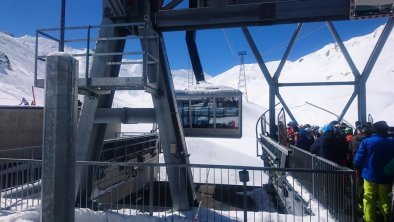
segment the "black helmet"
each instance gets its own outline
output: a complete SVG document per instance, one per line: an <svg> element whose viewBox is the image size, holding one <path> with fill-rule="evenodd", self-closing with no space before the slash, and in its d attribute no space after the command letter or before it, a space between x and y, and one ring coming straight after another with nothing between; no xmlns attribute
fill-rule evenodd
<svg viewBox="0 0 394 222"><path fill-rule="evenodd" d="M383 136L387 136L389 127L386 121L379 121L377 122L372 125L372 129L373 133L376 133Z"/></svg>

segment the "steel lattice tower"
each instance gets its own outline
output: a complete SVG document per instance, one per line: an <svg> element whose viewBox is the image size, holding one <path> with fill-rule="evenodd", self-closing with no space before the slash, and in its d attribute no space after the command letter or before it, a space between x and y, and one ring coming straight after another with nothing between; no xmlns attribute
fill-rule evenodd
<svg viewBox="0 0 394 222"><path fill-rule="evenodd" d="M246 78L245 73L244 56L246 55L246 51L241 51L237 54L240 56L240 66L239 77L238 86L238 90L240 90L245 97L247 102L248 100L247 91Z"/></svg>

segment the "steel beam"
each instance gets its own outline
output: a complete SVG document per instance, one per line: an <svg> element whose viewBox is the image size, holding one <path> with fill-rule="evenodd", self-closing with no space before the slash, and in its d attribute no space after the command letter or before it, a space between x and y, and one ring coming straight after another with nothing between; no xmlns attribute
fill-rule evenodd
<svg viewBox="0 0 394 222"><path fill-rule="evenodd" d="M284 54L278 67L273 77L273 78L277 80L279 77L286 61L293 47L297 37L301 29L303 24L301 23L300 22L297 26L295 31Z"/></svg>
<svg viewBox="0 0 394 222"><path fill-rule="evenodd" d="M355 85L355 82L353 81L346 81L342 82L313 82L295 83L278 83L278 86L281 87L301 86L330 86L347 85Z"/></svg>
<svg viewBox="0 0 394 222"><path fill-rule="evenodd" d="M360 73L354 63L351 57L343 43L342 39L340 37L331 21L327 21L326 23L329 29L335 40L338 45L348 64L351 69L356 81L360 78Z"/></svg>
<svg viewBox="0 0 394 222"><path fill-rule="evenodd" d="M367 81L372 70L384 46L389 36L392 31L394 24L394 17L391 17L387 22L371 54L362 73L362 76L360 81L367 82Z"/></svg>
<svg viewBox="0 0 394 222"><path fill-rule="evenodd" d="M191 62L193 69L194 75L196 79L197 82L204 81L205 81L203 70L202 66L195 40L196 36L196 31L186 31L186 41L189 54Z"/></svg>
<svg viewBox="0 0 394 222"><path fill-rule="evenodd" d="M153 108L128 108L98 108L95 114L95 123L120 123L127 124L148 123L156 123L156 119L155 112Z"/></svg>
<svg viewBox="0 0 394 222"><path fill-rule="evenodd" d="M366 96L367 95L366 90L366 82L360 81L357 87L358 91L358 120L362 122L366 122L367 121Z"/></svg>
<svg viewBox="0 0 394 222"><path fill-rule="evenodd" d="M155 110L156 119L159 129L160 140L162 144L164 159L167 164L189 164L189 155L187 149L182 126L179 117L175 97L175 92L165 46L162 36L158 36L159 41L150 41L146 44L141 44L144 51L148 52L156 58L160 58L159 75L157 81L161 83L160 88L161 94L156 96L152 95L152 99ZM173 207L174 210L186 210L193 206L195 198L194 184L190 168L186 168L176 169L168 166L167 171ZM156 73L153 66L148 66L147 68L148 80L150 81L155 78ZM153 29L139 31L144 35L152 35Z"/></svg>
<svg viewBox="0 0 394 222"><path fill-rule="evenodd" d="M246 0L238 0L236 3L226 2L217 7L204 7L192 9L164 10L160 10L154 13L153 18L153 23L159 31L174 31L221 28L280 24L327 21L342 20L349 20L350 2L346 0L314 0L292 1L258 1L254 3Z"/></svg>
<svg viewBox="0 0 394 222"><path fill-rule="evenodd" d="M247 27L242 27L242 30L245 37L248 43L251 48L253 53L260 68L269 86L269 116L270 132L270 136L275 135L275 127L274 127L276 122L275 107L275 97L278 91L277 80L272 78L270 73L267 67L266 66L264 61Z"/></svg>
<svg viewBox="0 0 394 222"><path fill-rule="evenodd" d="M98 108L110 108L112 105L114 94L114 90L110 94L102 95L97 97L87 96L84 97L83 106L78 124L77 147L77 160L84 161L98 161L104 139L107 124L95 124L95 113ZM92 66L90 74L91 78L117 77L119 74L120 65L106 66L107 62L121 62L122 58L122 55L112 55L107 57L99 56L93 56ZM100 39L104 39L107 37L125 37L129 33L122 27L109 26L105 27L105 25L115 24L110 18L103 18L103 25L98 34ZM96 43L95 52L99 53L112 52L122 52L124 49L125 39L118 39L120 40L109 41L101 40ZM77 168L76 184L79 185L81 197L87 197L87 200L81 200L85 202L91 201L89 199L92 186L90 178L81 180L81 178L86 178L87 172Z"/></svg>
<svg viewBox="0 0 394 222"><path fill-rule="evenodd" d="M265 64L265 63L254 41L247 27L242 27L242 31L248 43L251 48L253 53L260 68L268 84L271 85L272 83L272 79L269 71Z"/></svg>
<svg viewBox="0 0 394 222"><path fill-rule="evenodd" d="M277 90L276 95L281 103L284 109L285 109L289 116L292 121L297 122L294 116L285 102L281 95L279 91L278 92Z"/></svg>
<svg viewBox="0 0 394 222"><path fill-rule="evenodd" d="M355 89L355 90L346 104L340 115L337 117L337 121L340 122L341 122L348 110L350 106L354 100L358 93L358 90L356 86Z"/></svg>
<svg viewBox="0 0 394 222"><path fill-rule="evenodd" d="M132 90L137 89L142 90L144 89L143 78L141 77L94 77L92 78L79 78L78 85L80 89L91 90L102 90L113 89Z"/></svg>
<svg viewBox="0 0 394 222"><path fill-rule="evenodd" d="M66 4L66 0L61 0L61 10L60 29L60 33L59 50L60 52L64 52L64 48L65 32L65 22Z"/></svg>
<svg viewBox="0 0 394 222"><path fill-rule="evenodd" d="M386 24L372 52L362 73L360 80L358 84L358 120L364 122L368 121L367 120L367 109L366 94L367 96L366 89L366 83L375 64L388 38L393 28L394 24L394 18L390 18Z"/></svg>
<svg viewBox="0 0 394 222"><path fill-rule="evenodd" d="M274 126L276 125L275 105L275 98L277 87L276 87L269 85L269 121L270 133L270 137L274 139L273 136L274 135L275 135L277 130Z"/></svg>

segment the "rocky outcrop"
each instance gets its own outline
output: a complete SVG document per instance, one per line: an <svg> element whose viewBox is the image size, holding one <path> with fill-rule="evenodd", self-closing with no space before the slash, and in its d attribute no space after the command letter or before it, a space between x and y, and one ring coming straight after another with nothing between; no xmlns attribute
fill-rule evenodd
<svg viewBox="0 0 394 222"><path fill-rule="evenodd" d="M9 58L8 57L6 54L0 51L0 68L11 70L12 70L12 69Z"/></svg>

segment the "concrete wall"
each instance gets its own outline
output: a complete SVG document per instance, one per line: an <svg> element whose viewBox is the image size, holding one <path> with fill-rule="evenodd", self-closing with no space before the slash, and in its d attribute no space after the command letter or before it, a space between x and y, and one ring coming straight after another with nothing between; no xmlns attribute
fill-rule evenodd
<svg viewBox="0 0 394 222"><path fill-rule="evenodd" d="M0 106L0 150L23 147L40 146L42 143L43 117L43 107L27 106ZM114 138L116 137L116 133L121 131L121 124L108 124L105 139Z"/></svg>
<svg viewBox="0 0 394 222"><path fill-rule="evenodd" d="M42 144L43 116L43 107L25 106L0 106L0 150L12 148L23 147L38 146Z"/></svg>

